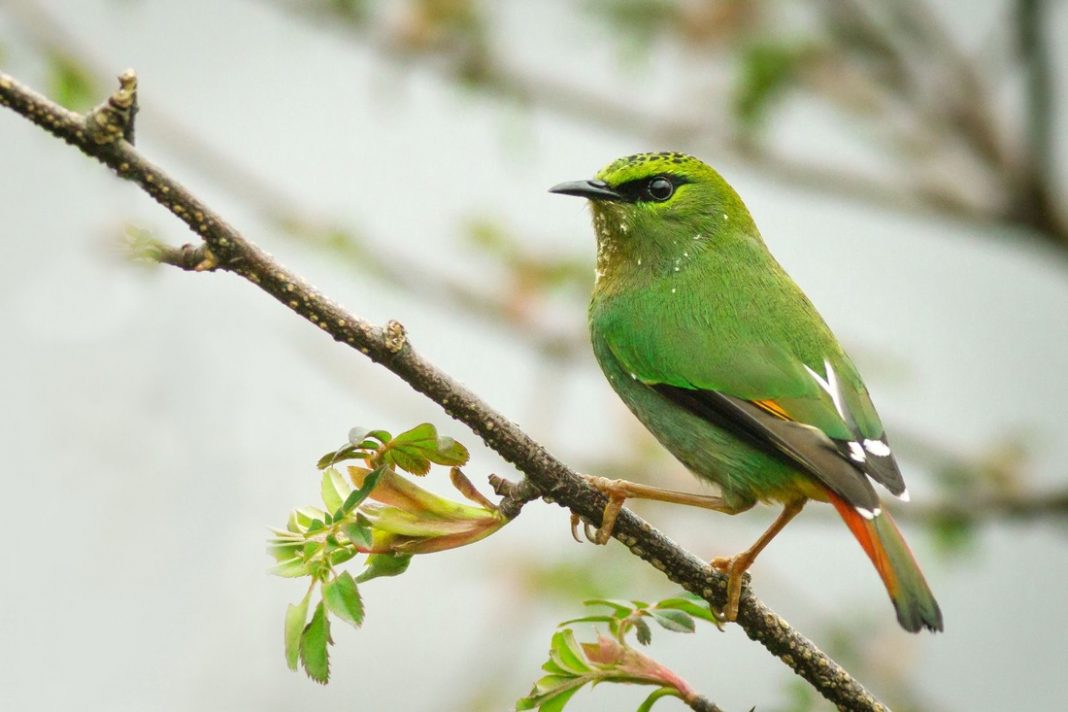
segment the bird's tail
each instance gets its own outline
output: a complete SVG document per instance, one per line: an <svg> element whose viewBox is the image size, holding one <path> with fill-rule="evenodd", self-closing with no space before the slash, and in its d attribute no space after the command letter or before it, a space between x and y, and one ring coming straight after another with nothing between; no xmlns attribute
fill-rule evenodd
<svg viewBox="0 0 1068 712"><path fill-rule="evenodd" d="M882 579L897 613L897 618L902 627L911 632L917 632L924 627L933 631L943 631L943 621L940 609L909 547L888 511L883 511L872 519L867 519L845 501L831 493L831 501L874 565Z"/></svg>

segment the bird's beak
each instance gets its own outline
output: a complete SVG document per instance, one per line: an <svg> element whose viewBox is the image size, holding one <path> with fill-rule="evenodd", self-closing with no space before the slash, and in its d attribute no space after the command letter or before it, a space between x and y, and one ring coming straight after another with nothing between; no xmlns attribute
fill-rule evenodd
<svg viewBox="0 0 1068 712"><path fill-rule="evenodd" d="M597 180L581 180L561 183L550 188L548 192L583 197L592 200L599 200L620 201L624 199L622 195L610 188L605 182Z"/></svg>

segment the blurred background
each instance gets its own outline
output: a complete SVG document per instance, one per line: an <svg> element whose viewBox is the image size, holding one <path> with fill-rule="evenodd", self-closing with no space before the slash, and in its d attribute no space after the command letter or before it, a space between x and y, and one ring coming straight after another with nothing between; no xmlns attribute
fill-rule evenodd
<svg viewBox="0 0 1068 712"><path fill-rule="evenodd" d="M1065 594L1068 582L1068 236L1067 3L1050 0L607 0L528 2L321 0L80 0L1 0L0 67L78 111L105 98L126 66L140 76L139 148L283 262L367 320L402 320L415 347L579 470L695 490L700 486L652 441L611 392L588 352L584 308L592 280L593 236L582 202L545 193L556 182L587 177L616 156L644 150L687 150L717 167L745 198L773 252L811 297L860 365L904 466L914 503L896 509L946 615L946 634L910 636L899 629L875 571L829 507L810 506L753 568L755 593L897 710L1061 709L1068 694ZM402 430L428 419L472 448L471 479L518 474L405 384L341 347L240 279L134 264L123 247L148 235L179 245L193 236L143 194L8 110L0 113L0 402L5 547L0 579L0 702L2 710L289 710L317 705L374 710L508 710L538 676L555 622L583 614L582 600L595 595L656 600L678 589L613 542L604 549L572 542L564 510L536 502L502 532L473 547L415 559L406 575L362 586L368 619L360 631L334 626L333 680L323 688L284 667L281 618L304 584L267 575L266 527L282 525L290 508L318 502L317 456L339 445L352 425ZM690 636L656 633L650 652L726 710L825 711L830 706L734 626ZM741 551L772 520L771 507L734 518L683 508L632 503L652 523L702 558ZM609 685L578 693L568 710L635 709L647 690ZM443 471L427 486L449 493Z"/></svg>

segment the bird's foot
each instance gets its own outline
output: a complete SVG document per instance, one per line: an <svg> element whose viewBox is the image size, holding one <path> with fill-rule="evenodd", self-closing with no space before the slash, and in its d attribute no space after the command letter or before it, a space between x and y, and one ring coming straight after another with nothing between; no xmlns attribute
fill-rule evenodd
<svg viewBox="0 0 1068 712"><path fill-rule="evenodd" d="M608 498L608 502L602 514L602 521L600 527L594 528L588 523L584 525L584 533L589 541L598 545L606 544L614 529L615 522L628 495L631 483L621 480L613 480L602 477L590 475L581 475L589 484ZM582 542L578 535L578 526L581 521L580 515L573 513L571 517L571 526L572 534L576 541Z"/></svg>
<svg viewBox="0 0 1068 712"><path fill-rule="evenodd" d="M745 573L752 563L752 557L745 555L749 552L744 553L731 557L716 557L709 563L712 567L728 575L728 598L727 603L722 612L725 619L730 622L735 621L738 615L740 599Z"/></svg>

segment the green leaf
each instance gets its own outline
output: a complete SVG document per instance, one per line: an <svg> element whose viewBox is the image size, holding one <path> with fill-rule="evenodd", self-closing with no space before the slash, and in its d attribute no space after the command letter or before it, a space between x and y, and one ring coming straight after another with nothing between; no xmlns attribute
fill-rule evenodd
<svg viewBox="0 0 1068 712"><path fill-rule="evenodd" d="M351 548L345 547L333 551L329 556L331 565L336 566L346 562L355 557L359 552Z"/></svg>
<svg viewBox="0 0 1068 712"><path fill-rule="evenodd" d="M702 599L683 597L675 597L660 601L656 605L656 609L674 609L682 611L694 617L713 623L718 624L719 620L709 607L708 603Z"/></svg>
<svg viewBox="0 0 1068 712"><path fill-rule="evenodd" d="M430 462L417 448L393 447L391 442L391 448L384 453L383 460L397 468L419 476L426 475L430 469Z"/></svg>
<svg viewBox="0 0 1068 712"><path fill-rule="evenodd" d="M373 554L367 557L365 569L355 578L356 583L362 583L378 577L396 576L402 574L407 568L413 555L407 554L395 554L384 553L380 554Z"/></svg>
<svg viewBox="0 0 1068 712"><path fill-rule="evenodd" d="M686 613L679 610L670 609L664 610L653 609L650 612L655 621L662 627L672 632L691 633L695 631L695 623L692 617Z"/></svg>
<svg viewBox="0 0 1068 712"><path fill-rule="evenodd" d="M537 681L528 696L517 701L515 706L515 710L530 710L536 707L543 712L547 710L554 711L562 710L568 701L589 679L565 675L547 675Z"/></svg>
<svg viewBox="0 0 1068 712"><path fill-rule="evenodd" d="M417 475L424 475L429 471L431 461L447 465L465 464L468 457L467 450L450 438L439 438L435 426L430 423L423 423L392 438L384 454L384 460L393 463L399 468Z"/></svg>
<svg viewBox="0 0 1068 712"><path fill-rule="evenodd" d="M539 712L559 712L564 709L567 703L577 692L582 685L578 685L565 690L554 696L541 702L539 706Z"/></svg>
<svg viewBox="0 0 1068 712"><path fill-rule="evenodd" d="M591 667L580 645L576 640L572 629L564 629L556 632L552 638L550 653L550 659L566 671L575 675L581 675L590 671Z"/></svg>
<svg viewBox="0 0 1068 712"><path fill-rule="evenodd" d="M347 536L352 545L364 549L370 549L372 545L372 533L370 528L357 522L348 522L343 525L342 529L343 533Z"/></svg>
<svg viewBox="0 0 1068 712"><path fill-rule="evenodd" d="M670 688L659 688L650 694L639 707L635 712L649 712L658 700L666 696L681 697L677 690Z"/></svg>
<svg viewBox="0 0 1068 712"><path fill-rule="evenodd" d="M340 512L344 515L350 513L360 505L372 492L386 468L383 464L378 467L366 476L361 487L349 493L340 507Z"/></svg>
<svg viewBox="0 0 1068 712"><path fill-rule="evenodd" d="M308 564L302 556L297 556L279 563L268 571L272 574L283 577L300 577L310 575Z"/></svg>
<svg viewBox="0 0 1068 712"><path fill-rule="evenodd" d="M310 589L300 603L288 605L286 612L284 630L285 652L287 664L290 670L296 671L300 648L300 642L307 618L308 607L311 594Z"/></svg>
<svg viewBox="0 0 1068 712"><path fill-rule="evenodd" d="M324 685L329 679L329 666L328 645L332 643L330 636L330 627L323 602L321 600L316 607L311 620L304 629L300 642L300 660L308 676L313 680Z"/></svg>
<svg viewBox="0 0 1068 712"><path fill-rule="evenodd" d="M467 448L450 437L444 436L440 436L437 440L434 450L427 453L427 457L433 462L440 465L451 466L460 466L464 465L468 462L470 455Z"/></svg>
<svg viewBox="0 0 1068 712"><path fill-rule="evenodd" d="M317 469L321 470L331 466L338 462L357 457L360 453L356 448L346 445L334 451L324 454L317 462Z"/></svg>
<svg viewBox="0 0 1068 712"><path fill-rule="evenodd" d="M331 466L324 470L321 482L321 493L322 499L329 512L336 512L341 509L347 498L353 490L352 486L347 482L345 477L335 468Z"/></svg>
<svg viewBox="0 0 1068 712"><path fill-rule="evenodd" d="M639 618L634 622L634 626L636 633L637 641L642 645L648 645L651 641L651 630L644 618Z"/></svg>
<svg viewBox="0 0 1068 712"><path fill-rule="evenodd" d="M341 619L357 627L362 624L364 617L363 604L354 579L348 572L344 572L325 584L323 588L323 599L331 612Z"/></svg>

